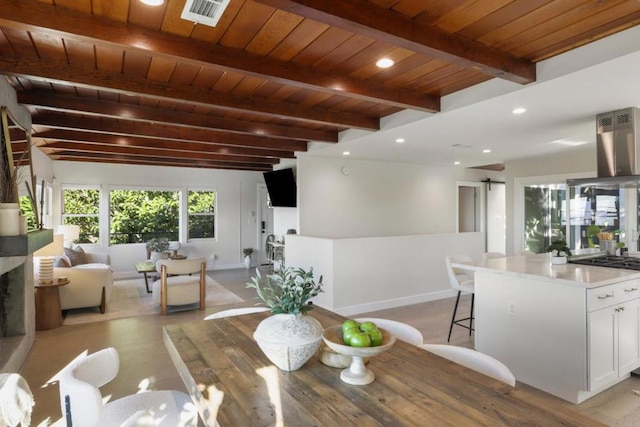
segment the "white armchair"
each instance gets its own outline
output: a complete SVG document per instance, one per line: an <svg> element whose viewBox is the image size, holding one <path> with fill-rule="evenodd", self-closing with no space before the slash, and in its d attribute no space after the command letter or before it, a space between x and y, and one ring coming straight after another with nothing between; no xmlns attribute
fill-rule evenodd
<svg viewBox="0 0 640 427"><path fill-rule="evenodd" d="M68 267L54 267L54 278L66 276L70 280L69 284L59 288L61 307L63 310L98 306L102 314L106 311L106 306L110 300L113 285L112 272L110 265L110 256L107 254L85 252L87 263Z"/></svg>
<svg viewBox="0 0 640 427"><path fill-rule="evenodd" d="M119 426L173 426L194 427L198 424L197 412L190 398L186 393L169 390L150 391L130 395L116 400L105 402L99 388L108 383L117 376L119 369L119 357L116 350L110 347L91 354L78 357L62 370L59 377L59 390L61 411L68 424L78 427Z"/></svg>

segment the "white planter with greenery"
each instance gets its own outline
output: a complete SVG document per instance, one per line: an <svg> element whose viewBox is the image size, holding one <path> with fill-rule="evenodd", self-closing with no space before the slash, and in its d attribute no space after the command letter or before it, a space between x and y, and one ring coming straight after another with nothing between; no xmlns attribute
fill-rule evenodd
<svg viewBox="0 0 640 427"><path fill-rule="evenodd" d="M246 286L256 289L259 298L271 308L273 315L263 320L258 326L254 334L254 338L263 352L271 362L281 369L287 371L297 370L315 354L321 345L323 328L321 324L314 318L305 314L314 307L307 302L321 292L322 282L322 276L317 284L313 281L313 273L312 269L307 272L301 269L287 268L283 267L277 273L266 276L263 282L260 272Z"/></svg>
<svg viewBox="0 0 640 427"><path fill-rule="evenodd" d="M263 320L258 326L254 334L254 338L265 355L281 370L290 371L296 370L303 366L318 350L320 346L323 329L319 321L310 316L302 314L276 314Z"/></svg>
<svg viewBox="0 0 640 427"><path fill-rule="evenodd" d="M251 248L244 248L243 251L245 268L248 269L251 267L251 256L253 252L253 249Z"/></svg>

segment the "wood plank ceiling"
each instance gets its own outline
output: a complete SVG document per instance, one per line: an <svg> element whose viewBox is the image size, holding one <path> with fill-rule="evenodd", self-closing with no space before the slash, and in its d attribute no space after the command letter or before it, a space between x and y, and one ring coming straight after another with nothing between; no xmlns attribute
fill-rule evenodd
<svg viewBox="0 0 640 427"><path fill-rule="evenodd" d="M381 118L404 109L437 112L443 96L495 77L523 84L535 81L535 63L640 23L640 1L619 0L360 0L338 1L314 0L232 0L216 26L212 27L180 19L186 0L166 0L162 6L152 7L135 0L0 0L0 74L5 75L33 116L33 143L54 160L63 160L265 171L281 160L306 150L309 141L338 142L338 132L350 128L378 130ZM24 133L14 132L14 152L18 153L26 147ZM383 56L395 60L395 67L380 69L374 63Z"/></svg>

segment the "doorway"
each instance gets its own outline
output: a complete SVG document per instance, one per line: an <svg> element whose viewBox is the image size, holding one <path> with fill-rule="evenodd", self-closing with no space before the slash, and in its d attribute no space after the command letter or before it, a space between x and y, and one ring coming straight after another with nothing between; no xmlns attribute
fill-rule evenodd
<svg viewBox="0 0 640 427"><path fill-rule="evenodd" d="M457 182L457 232L485 232L485 252L493 252L506 253L506 195L504 182L492 181L488 180L481 182Z"/></svg>
<svg viewBox="0 0 640 427"><path fill-rule="evenodd" d="M264 265L269 263L266 248L265 250L267 236L273 234L273 210L269 205L268 192L265 184L258 184L258 198L257 239L258 254L257 259L259 265Z"/></svg>

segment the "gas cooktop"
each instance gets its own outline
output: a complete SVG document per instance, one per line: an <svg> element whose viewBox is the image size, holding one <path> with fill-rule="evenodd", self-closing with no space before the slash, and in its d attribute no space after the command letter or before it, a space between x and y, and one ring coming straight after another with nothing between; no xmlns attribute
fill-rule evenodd
<svg viewBox="0 0 640 427"><path fill-rule="evenodd" d="M569 258L567 262L571 263L585 265L597 266L613 268L619 268L635 270L640 270L640 258L625 256L612 256L606 255L604 256L600 256L585 258Z"/></svg>

